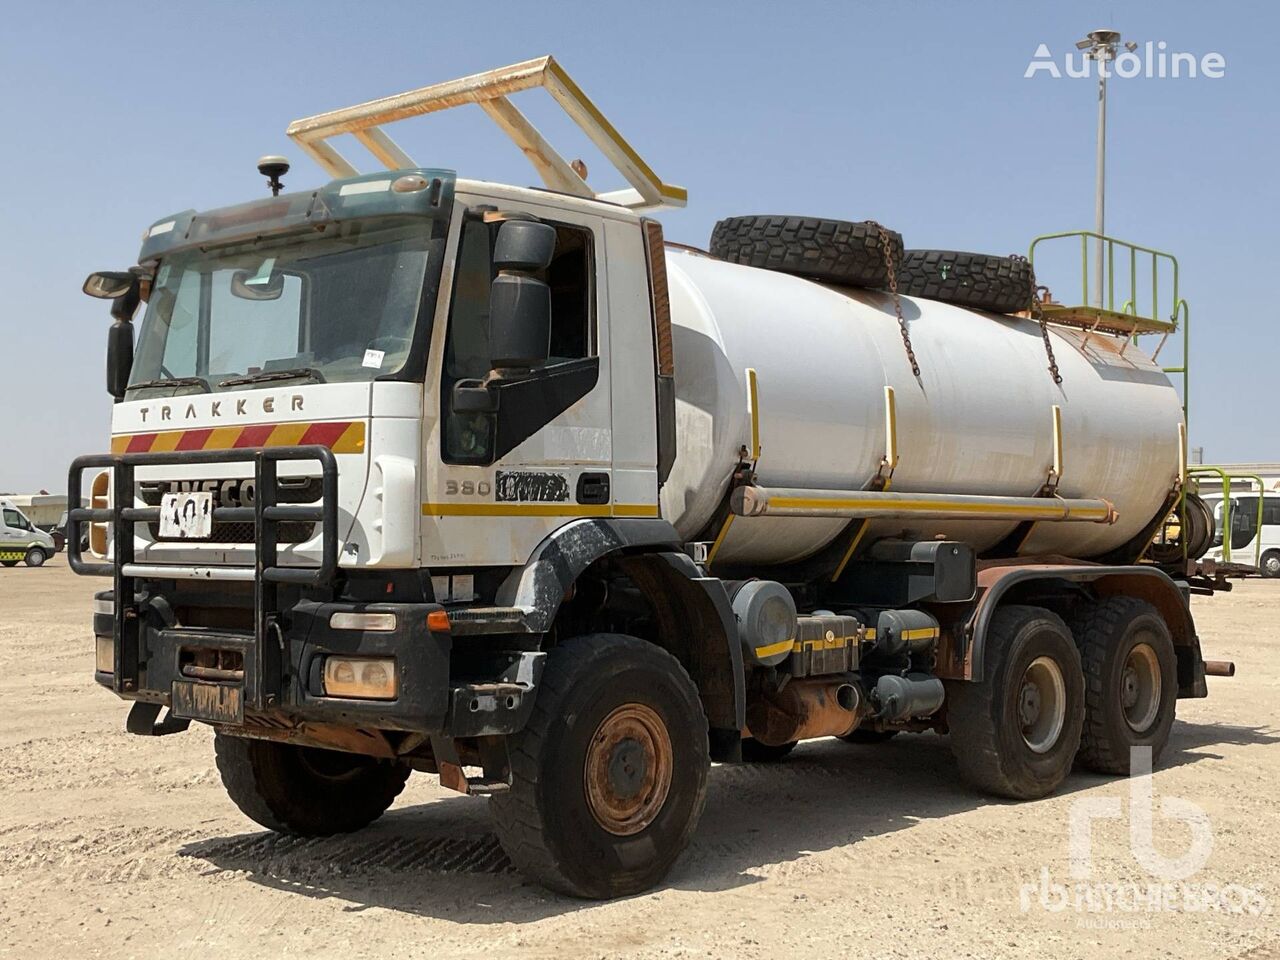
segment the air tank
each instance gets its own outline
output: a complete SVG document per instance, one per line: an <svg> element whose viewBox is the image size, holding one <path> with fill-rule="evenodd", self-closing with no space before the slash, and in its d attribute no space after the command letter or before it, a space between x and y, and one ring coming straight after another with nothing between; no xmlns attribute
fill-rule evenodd
<svg viewBox="0 0 1280 960"><path fill-rule="evenodd" d="M1099 556L1132 540L1156 516L1179 475L1181 402L1167 376L1135 346L1119 338L1051 325L1048 332L1063 382L1051 378L1039 324L1028 319L978 312L935 301L903 296L900 301L921 374L913 376L889 294L832 286L669 248L667 258L676 366L678 453L661 495L663 512L686 540L717 538L733 471L753 439L747 369L756 370L759 444L756 484L767 487L852 491L866 489L878 472L887 444L885 386L894 388L898 461L892 476L893 491L1030 497L1042 490L1055 458L1054 406L1061 408L1062 470L1057 495L1110 500L1118 517L1114 523L1039 522L1021 545L1022 555L1058 554L1081 559ZM716 562L768 564L801 560L828 545L850 521L846 518L736 517L717 548ZM998 520L925 520L877 519L867 536L964 539L980 553L1005 540L1017 522Z"/></svg>

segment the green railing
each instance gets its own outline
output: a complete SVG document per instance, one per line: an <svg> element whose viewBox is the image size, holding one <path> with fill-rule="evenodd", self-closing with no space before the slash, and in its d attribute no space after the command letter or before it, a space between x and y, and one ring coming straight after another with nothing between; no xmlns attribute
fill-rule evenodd
<svg viewBox="0 0 1280 960"><path fill-rule="evenodd" d="M1112 312L1129 314L1137 317L1176 324L1179 312L1179 266L1176 257L1169 253L1089 231L1070 231L1039 236L1031 242L1028 258L1034 267L1036 248L1045 241L1073 238L1079 238L1081 255L1081 306L1090 303L1089 240L1103 245L1105 266L1102 286L1106 288L1105 308ZM1150 258L1151 278L1151 295L1149 312L1142 312L1146 305L1139 297L1138 270L1140 258ZM1117 247L1123 260L1127 256L1129 281L1127 298L1116 307L1116 259ZM1170 298L1165 302L1173 304L1169 318L1162 317L1160 311L1160 266L1166 262L1171 274Z"/></svg>
<svg viewBox="0 0 1280 960"><path fill-rule="evenodd" d="M1231 493L1231 480L1247 480L1257 485L1258 498L1257 529L1254 537L1255 553L1255 568L1260 565L1262 533L1264 510L1264 499L1265 483L1259 475L1230 473L1221 467L1212 465L1196 465L1188 469L1188 476L1205 475L1220 478L1222 485L1222 558L1224 563L1231 563L1232 510Z"/></svg>

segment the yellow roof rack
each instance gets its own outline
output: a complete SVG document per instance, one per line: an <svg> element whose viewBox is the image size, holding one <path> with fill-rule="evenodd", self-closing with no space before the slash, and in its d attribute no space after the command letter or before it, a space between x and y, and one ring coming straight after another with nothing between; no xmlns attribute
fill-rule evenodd
<svg viewBox="0 0 1280 960"><path fill-rule="evenodd" d="M544 57L301 119L292 122L286 131L326 172L336 178L356 176L359 172L327 142L329 138L350 132L381 163L392 170L418 166L382 129L385 124L470 103L478 104L529 159L548 189L613 203L641 211L686 205L687 190L662 181L551 56ZM631 185L626 189L597 194L509 100L511 94L537 87L544 88Z"/></svg>

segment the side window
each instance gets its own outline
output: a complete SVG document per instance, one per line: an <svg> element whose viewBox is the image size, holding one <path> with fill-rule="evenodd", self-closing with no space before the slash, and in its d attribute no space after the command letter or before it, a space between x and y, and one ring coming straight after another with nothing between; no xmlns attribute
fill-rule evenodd
<svg viewBox="0 0 1280 960"><path fill-rule="evenodd" d="M1272 497L1267 497L1264 501L1264 525L1280 525L1280 498Z"/></svg>
<svg viewBox="0 0 1280 960"><path fill-rule="evenodd" d="M444 460L451 463L490 463L590 391L598 374L598 364L579 372L580 362L596 356L595 318L594 239L590 229L555 222L556 242L550 266L538 277L550 288L551 326L547 364L522 384L502 384L498 389L512 388L506 409L536 401L537 386L564 371L576 384L556 389L554 403L526 407L519 415L509 412L498 415L453 410L454 386L460 381L483 381L492 368L489 334L490 286L496 275L491 256L502 222L466 221L462 228L446 341L441 399L445 427ZM508 429L504 438L502 426L519 419L518 438Z"/></svg>
<svg viewBox="0 0 1280 960"><path fill-rule="evenodd" d="M13 509L3 509L3 516L4 522L7 527L18 529L28 529L27 525L22 514Z"/></svg>

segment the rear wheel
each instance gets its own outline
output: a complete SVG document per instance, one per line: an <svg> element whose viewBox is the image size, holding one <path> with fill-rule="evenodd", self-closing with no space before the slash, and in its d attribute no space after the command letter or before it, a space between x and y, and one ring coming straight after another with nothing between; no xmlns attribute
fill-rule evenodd
<svg viewBox="0 0 1280 960"><path fill-rule="evenodd" d="M1040 607L1013 605L998 608L989 624L984 657L984 679L980 682L946 681L951 747L965 780L986 792L1015 799L1035 799L1049 794L1060 785L1069 772L1079 744L1084 711L1083 681L1079 653L1063 621L1054 613Z"/></svg>
<svg viewBox="0 0 1280 960"><path fill-rule="evenodd" d="M1260 560L1260 575L1266 578L1280 578L1280 551L1274 550L1269 550L1263 554Z"/></svg>
<svg viewBox="0 0 1280 960"><path fill-rule="evenodd" d="M573 638L549 652L532 716L526 728L509 738L512 787L490 800L497 836L512 862L527 876L554 890L576 896L600 899L640 893L662 880L689 841L704 807L709 766L708 726L696 688L680 662L661 648L631 636L595 634Z"/></svg>
<svg viewBox="0 0 1280 960"><path fill-rule="evenodd" d="M228 794L244 814L261 825L275 831L306 836L321 836L357 830L379 818L402 790L411 770L402 764L356 754L239 737L218 733L215 738L215 751L218 770Z"/></svg>
<svg viewBox="0 0 1280 960"><path fill-rule="evenodd" d="M47 556L44 550L39 547L32 547L25 553L25 562L28 567L40 567L45 563Z"/></svg>
<svg viewBox="0 0 1280 960"><path fill-rule="evenodd" d="M1091 605L1073 625L1084 671L1086 712L1078 758L1082 766L1101 773L1126 774L1130 772L1130 750L1135 747L1150 747L1153 765L1167 744L1175 714L1177 687L1176 656L1168 627L1156 609L1149 603L1130 597L1113 597Z"/></svg>

